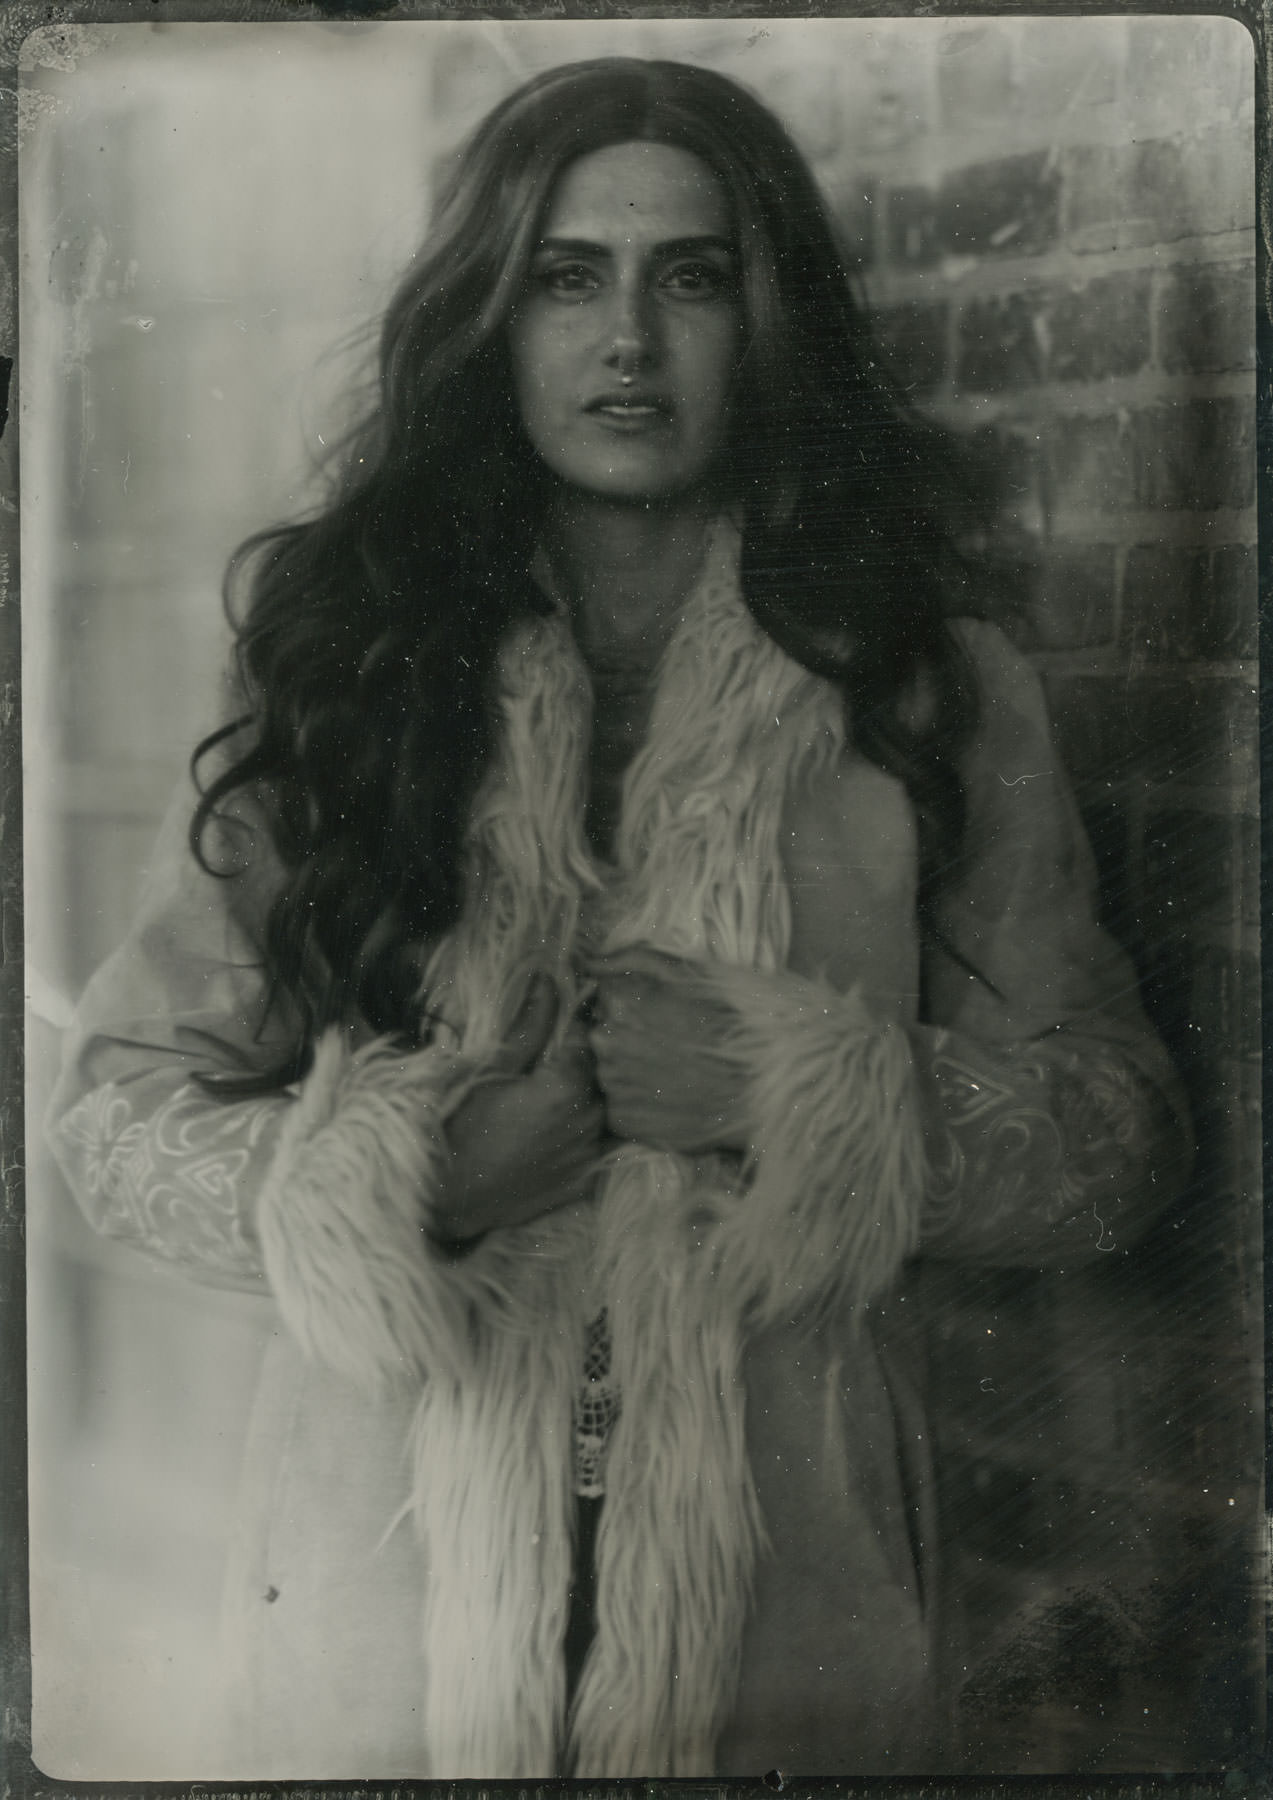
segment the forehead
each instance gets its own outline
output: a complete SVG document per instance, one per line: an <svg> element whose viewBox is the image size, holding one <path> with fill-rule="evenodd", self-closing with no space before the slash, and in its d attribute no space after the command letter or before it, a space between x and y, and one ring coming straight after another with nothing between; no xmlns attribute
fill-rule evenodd
<svg viewBox="0 0 1273 1800"><path fill-rule="evenodd" d="M700 236L728 236L731 230L730 208L721 182L702 160L683 148L657 143L632 142L609 146L578 158L565 169L554 190L542 225L543 236L582 239L598 243L640 243Z"/></svg>

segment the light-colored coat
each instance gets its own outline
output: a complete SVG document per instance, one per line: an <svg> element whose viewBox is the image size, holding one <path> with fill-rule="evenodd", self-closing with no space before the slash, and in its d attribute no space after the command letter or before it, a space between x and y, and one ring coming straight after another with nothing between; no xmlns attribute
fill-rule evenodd
<svg viewBox="0 0 1273 1800"><path fill-rule="evenodd" d="M193 1070L251 1065L280 1044L252 1037L262 1011L260 916L275 879L267 847L237 848L242 873L218 883L175 855L161 872L135 937L89 989L57 1109L61 1159L98 1224L213 1278L268 1286L290 1331L269 1359L254 1422L234 1591L257 1734L244 1766L255 1776L431 1776L875 1774L939 1768L930 1665L935 1588L920 1382L919 1252L1000 1263L1059 1263L1137 1234L1152 1205L1150 1165L1176 1159L1175 1088L1139 1010L1129 965L1093 922L1090 864L1030 671L990 626L959 625L982 685L981 727L965 759L970 870L942 904L941 935L960 955L920 951L914 916L916 836L904 791L846 747L840 699L760 634L738 595L736 538L722 526L662 664L646 743L627 772L613 866L598 863L584 837L590 691L564 615L527 623L503 647L499 751L471 815L466 911L431 960L427 989L448 1028L422 1053L330 1032L298 1094L219 1107L188 1084ZM431 1251L422 1233L450 1112L483 1076L537 968L577 998L579 950L640 943L685 957L738 1021L728 1046L754 1127L745 1163L624 1147L599 1171L596 1200L489 1237L459 1261ZM623 1406L608 1451L598 1562L597 1633L568 1715L561 1650L572 1568L571 1415L589 1321L605 1306Z"/></svg>

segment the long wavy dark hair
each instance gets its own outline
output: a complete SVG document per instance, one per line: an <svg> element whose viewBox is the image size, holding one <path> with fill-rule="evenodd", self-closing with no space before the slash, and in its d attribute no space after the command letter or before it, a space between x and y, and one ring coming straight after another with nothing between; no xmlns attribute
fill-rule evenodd
<svg viewBox="0 0 1273 1800"><path fill-rule="evenodd" d="M382 323L376 403L345 449L331 499L316 516L261 532L238 550L227 574L227 604L246 598L236 636L243 715L199 746L194 762L220 752L192 819L191 843L206 868L205 837L221 803L240 789L260 798L285 879L267 915L266 954L273 987L299 1009L302 1038L295 1063L261 1078L266 1084L294 1077L318 1028L356 1008L373 1028L419 1038L421 949L453 925L462 903L462 845L467 807L493 750L492 670L498 645L513 621L546 605L528 574L549 487L514 405L505 336L556 181L574 158L620 142L672 144L700 158L723 184L738 238L745 341L721 479L743 516L742 593L760 625L788 654L843 687L855 746L906 785L919 821L921 928L931 929L934 898L959 863L964 809L956 758L975 717L976 693L965 659L944 623L961 570L942 496L952 493L951 464L883 372L834 227L803 157L765 106L720 73L666 61L606 59L561 66L528 82L486 116L449 172L429 234Z"/></svg>

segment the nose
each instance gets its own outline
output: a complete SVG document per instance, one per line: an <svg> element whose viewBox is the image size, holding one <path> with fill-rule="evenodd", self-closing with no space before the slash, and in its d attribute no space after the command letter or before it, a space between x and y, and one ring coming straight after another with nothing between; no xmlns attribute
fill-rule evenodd
<svg viewBox="0 0 1273 1800"><path fill-rule="evenodd" d="M657 328L649 295L642 281L630 279L616 282L604 356L606 364L621 374L634 374L650 367L657 360Z"/></svg>

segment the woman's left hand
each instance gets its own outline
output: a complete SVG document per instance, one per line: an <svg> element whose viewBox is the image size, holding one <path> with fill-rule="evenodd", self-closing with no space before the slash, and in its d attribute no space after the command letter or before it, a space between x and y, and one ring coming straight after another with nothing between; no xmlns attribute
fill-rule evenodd
<svg viewBox="0 0 1273 1800"><path fill-rule="evenodd" d="M694 965L659 951L639 947L594 960L589 969L597 984L591 1040L598 1084L603 1091L609 1129L615 1136L688 1155L721 1150L743 1151L748 1143L745 1097L737 1062L724 1048L735 1015L726 1001L705 991Z"/></svg>

